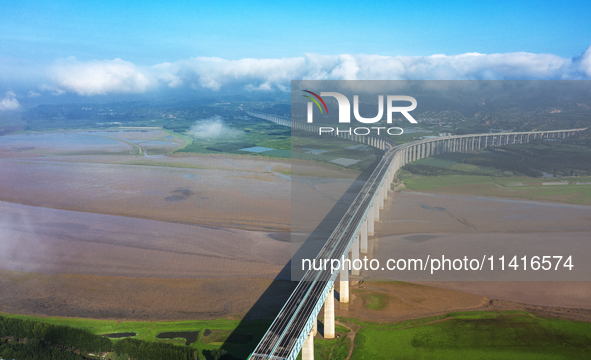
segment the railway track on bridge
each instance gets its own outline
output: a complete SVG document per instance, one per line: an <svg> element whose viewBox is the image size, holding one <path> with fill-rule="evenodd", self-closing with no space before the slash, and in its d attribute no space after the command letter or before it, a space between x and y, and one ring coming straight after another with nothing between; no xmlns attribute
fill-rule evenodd
<svg viewBox="0 0 591 360"><path fill-rule="evenodd" d="M311 330L306 328L311 317L315 318L314 311L319 310L326 296L327 288L331 288L338 273L321 270L308 270L302 279L251 356L250 360L277 359L290 359L295 346L297 346L302 334L306 334ZM347 254L374 200L374 195L380 187L390 169L392 160L397 148L388 150L359 193L315 259L322 261L334 259L338 259Z"/></svg>

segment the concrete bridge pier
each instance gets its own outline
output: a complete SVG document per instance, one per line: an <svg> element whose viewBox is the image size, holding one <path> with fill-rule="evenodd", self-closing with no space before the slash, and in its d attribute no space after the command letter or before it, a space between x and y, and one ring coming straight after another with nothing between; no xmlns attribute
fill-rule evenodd
<svg viewBox="0 0 591 360"><path fill-rule="evenodd" d="M374 242L373 241L368 243L368 253L370 257L374 257L376 247Z"/></svg>
<svg viewBox="0 0 591 360"><path fill-rule="evenodd" d="M389 184L388 189L390 190L392 184L395 177L396 171L397 170L392 169ZM398 157L397 160L396 169L398 169L404 165L401 157Z"/></svg>
<svg viewBox="0 0 591 360"><path fill-rule="evenodd" d="M364 254L367 253L368 249L368 223L367 219L365 219L361 227L360 236L359 252Z"/></svg>
<svg viewBox="0 0 591 360"><path fill-rule="evenodd" d="M368 236L374 236L374 217L375 211L372 206L372 208L369 209L367 219L366 218L368 225Z"/></svg>
<svg viewBox="0 0 591 360"><path fill-rule="evenodd" d="M328 294L324 304L324 339L331 339L335 338L334 305L334 287L332 287Z"/></svg>
<svg viewBox="0 0 591 360"><path fill-rule="evenodd" d="M372 208L374 212L374 220L375 222L379 221L379 219L380 211L379 213L380 207L380 202L379 191L378 189L378 194L376 194ZM373 224L372 227L373 229ZM372 235L373 237L373 234Z"/></svg>
<svg viewBox="0 0 591 360"><path fill-rule="evenodd" d="M356 261L355 260L359 259L359 250L360 248L359 243L360 237L358 234L355 239L352 245L351 250L351 264L352 264ZM360 275L359 274L359 270L356 270L352 265L351 269L351 275L356 276Z"/></svg>
<svg viewBox="0 0 591 360"><path fill-rule="evenodd" d="M304 342L302 350L302 360L314 360L314 336L312 331L310 331Z"/></svg>
<svg viewBox="0 0 591 360"><path fill-rule="evenodd" d="M318 321L316 318L313 323L312 334L314 336L318 335L317 334L318 326L317 326Z"/></svg>
<svg viewBox="0 0 591 360"><path fill-rule="evenodd" d="M339 301L342 303L348 303L349 301L349 276L348 271L349 271L347 267L342 267L340 271L339 292Z"/></svg>

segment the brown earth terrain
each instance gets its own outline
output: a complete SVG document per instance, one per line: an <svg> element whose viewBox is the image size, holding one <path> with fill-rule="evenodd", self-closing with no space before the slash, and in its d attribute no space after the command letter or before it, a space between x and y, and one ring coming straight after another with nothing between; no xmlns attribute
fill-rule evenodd
<svg viewBox="0 0 591 360"><path fill-rule="evenodd" d="M52 275L6 271L0 272L0 286L2 297L0 312L15 313L36 316L59 316L104 319L166 321L193 319L247 319L272 318L279 310L295 287L296 282L249 278L237 279L156 279L77 275ZM591 322L591 310L534 305L490 298L461 291L401 282L365 282L351 286L351 303L343 305L337 302L336 316L350 317L372 322L393 322L439 315L454 311L511 310L527 311L540 316ZM373 298L378 298L382 306L375 310L369 308Z"/></svg>
<svg viewBox="0 0 591 360"><path fill-rule="evenodd" d="M376 231L381 235L415 234L420 233L525 233L558 232L586 232L591 231L591 206L553 203L513 199L507 199L467 195L437 194L404 191L395 193L393 201L388 201L380 218L380 222L376 224Z"/></svg>
<svg viewBox="0 0 591 360"><path fill-rule="evenodd" d="M0 312L15 313L36 316L57 316L123 320L148 320L152 321L230 318L234 319L249 318L270 318L281 308L295 286L295 282L255 278L180 279L132 278L124 277L58 274L52 275L0 270Z"/></svg>
<svg viewBox="0 0 591 360"><path fill-rule="evenodd" d="M500 311L526 311L540 316L581 321L591 321L591 309L557 307L553 306L543 306L491 298L443 288L403 282L365 282L352 286L353 299L349 306L337 305L337 316L352 317L364 321L382 323L393 322L435 316L457 311L483 311L487 310ZM370 304L378 298L381 304L381 309L369 309ZM522 283L521 286L529 286Z"/></svg>
<svg viewBox="0 0 591 360"><path fill-rule="evenodd" d="M306 171L290 183L290 162L245 156L133 155L23 156L26 150L1 154L0 167L0 267L7 270L0 271L0 311L42 316L64 316L115 319L160 320L266 317L279 309L293 288L294 283L272 279L289 279L288 261L292 251L287 231L293 225L304 234L318 227L331 211L338 200L354 195L356 173L312 164L299 164ZM369 246L374 253L386 248L388 239L401 235L429 236L436 234L488 235L493 242L496 235L515 234L526 237L542 233L565 233L583 236L591 230L591 216L586 208L539 206L530 202L513 203L459 195L436 195L402 192L389 199ZM400 283L375 283L367 281L352 289L353 298L347 315L375 321L380 318L363 303L364 294L379 293L389 299L380 316L390 320L416 318L456 310L489 308L534 309L550 316L577 316L588 320L585 309L591 309L590 282L563 283L535 282L508 283L498 282L436 282L429 286ZM290 206L299 210L294 218ZM425 237L406 240L421 242Z"/></svg>
<svg viewBox="0 0 591 360"><path fill-rule="evenodd" d="M0 200L35 206L84 212L115 215L181 223L282 231L289 229L289 182L266 170L281 164L276 162L254 161L242 162L231 170L169 167L162 159L151 159L158 162L153 165L142 165L147 160L137 157L140 164L131 165L44 160L0 160L0 166L3 170L0 174Z"/></svg>
<svg viewBox="0 0 591 360"><path fill-rule="evenodd" d="M0 158L0 201L12 202L40 207L140 218L180 223L218 226L267 231L288 231L290 227L290 207L291 187L289 177L290 162L268 159L254 159L250 157L212 156L159 155L155 156L74 156L8 159ZM300 166L309 175L332 179L337 197L347 188L356 174L349 171L323 167L312 162ZM336 200L325 196L324 208L330 209Z"/></svg>
<svg viewBox="0 0 591 360"><path fill-rule="evenodd" d="M546 309L556 309L563 308L565 312L575 309L582 309L591 310L591 282L587 281L582 282L562 281L535 281L531 282L515 281L482 281L450 282L440 281L438 282L420 282L420 284L465 292L484 296L494 299L501 299L514 303L529 304L533 308L540 307Z"/></svg>
<svg viewBox="0 0 591 360"><path fill-rule="evenodd" d="M529 255L551 255L546 251L568 251L577 262L578 269L583 268L587 269L591 234L591 206L572 205L508 199L489 198L477 196L404 192L395 192L394 197L387 201L379 221L376 225L376 236L369 244L369 253L384 261L389 258L400 258L412 254L411 249L431 249L434 254L449 252L457 257L490 251L489 255L500 248L522 252ZM507 271L488 279L472 271L468 275L480 276L479 280L498 280L494 281L457 281L461 274L435 281L424 275L418 283L480 295L488 298L553 308L557 307L591 309L591 284L588 273L582 273L582 281L551 281L559 273L553 272L536 273L536 279L542 281L515 281L527 273L512 270L513 274ZM568 279L569 274L562 272L562 276ZM410 280L405 274L400 280Z"/></svg>
<svg viewBox="0 0 591 360"><path fill-rule="evenodd" d="M161 278L215 278L252 277L272 279L279 275L291 256L289 240L285 233L252 231L197 225L182 224L109 215L44 208L4 202L0 202L0 262L5 270L30 271L52 274L69 274Z"/></svg>

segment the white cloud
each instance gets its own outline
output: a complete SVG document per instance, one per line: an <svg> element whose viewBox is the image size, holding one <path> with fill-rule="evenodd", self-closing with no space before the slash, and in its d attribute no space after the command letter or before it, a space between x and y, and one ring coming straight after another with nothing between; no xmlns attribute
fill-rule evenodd
<svg viewBox="0 0 591 360"><path fill-rule="evenodd" d="M84 62L80 62L74 56L66 59L61 59L55 62L51 69L51 74L53 79L57 86L63 89L77 93L81 95L92 95L112 93L142 93L149 89L150 81L146 75L139 71L134 64L120 59Z"/></svg>
<svg viewBox="0 0 591 360"><path fill-rule="evenodd" d="M66 93L67 92L63 90L54 86L49 85L45 84L43 84L39 86L39 89L43 91L47 91L52 93L52 95L57 96L62 95Z"/></svg>
<svg viewBox="0 0 591 360"><path fill-rule="evenodd" d="M6 92L5 97L1 100L0 101L0 111L16 110L20 108L20 105L18 101L14 92L10 91Z"/></svg>
<svg viewBox="0 0 591 360"><path fill-rule="evenodd" d="M159 82L166 84L169 88L175 88L182 85L183 81L180 76L176 74L179 68L176 64L165 62L167 63L158 64L154 66L150 69L152 78Z"/></svg>
<svg viewBox="0 0 591 360"><path fill-rule="evenodd" d="M581 57L579 68L579 70L589 78L591 78L591 45Z"/></svg>
<svg viewBox="0 0 591 360"><path fill-rule="evenodd" d="M193 126L187 131L188 134L198 139L214 139L223 137L224 139L228 139L237 138L243 135L242 131L228 127L224 123L222 117L217 115L210 118L199 120L197 120Z"/></svg>
<svg viewBox="0 0 591 360"><path fill-rule="evenodd" d="M164 87L175 88L185 86L197 89L218 90L231 87L252 91L289 91L291 80L455 80L561 79L591 79L591 46L581 57L572 59L550 54L518 53L492 54L468 53L457 55L406 56L352 55L348 54L330 55L305 54L301 57L274 59L251 59L229 60L213 57L200 57L141 68L121 59L85 62L70 58L56 62L51 69L56 88L75 92L82 95L90 95L112 93L140 93Z"/></svg>
<svg viewBox="0 0 591 360"><path fill-rule="evenodd" d="M260 59L253 59L227 60L219 58L210 58L200 57L180 61L176 63L177 75L185 79L185 82L194 87L200 87L212 90L218 90L224 86L229 86L241 84L251 90L257 89L262 90L270 90L280 84L284 86L289 83L293 76L302 71L305 64L304 58Z"/></svg>

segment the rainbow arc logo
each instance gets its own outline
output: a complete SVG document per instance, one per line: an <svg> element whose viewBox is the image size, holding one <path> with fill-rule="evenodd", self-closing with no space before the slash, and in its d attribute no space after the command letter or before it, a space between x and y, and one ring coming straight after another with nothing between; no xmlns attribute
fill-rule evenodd
<svg viewBox="0 0 591 360"><path fill-rule="evenodd" d="M313 95L322 103L327 114L328 114L328 110L326 105L323 99L317 94L313 92L307 90L303 90L303 91ZM310 96L306 95L301 95L313 101L317 105L321 112L322 114L323 112L323 110L318 101L314 98Z"/></svg>

